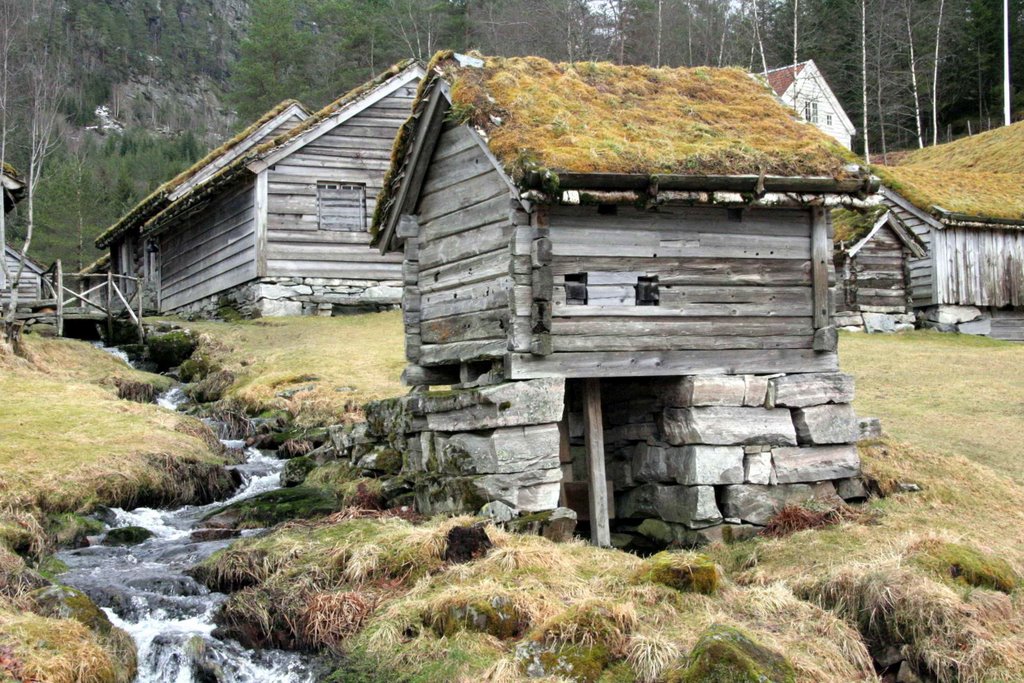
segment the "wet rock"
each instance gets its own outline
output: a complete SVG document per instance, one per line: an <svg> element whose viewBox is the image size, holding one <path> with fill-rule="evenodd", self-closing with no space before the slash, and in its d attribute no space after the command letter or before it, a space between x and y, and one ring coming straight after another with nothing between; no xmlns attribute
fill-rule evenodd
<svg viewBox="0 0 1024 683"><path fill-rule="evenodd" d="M304 485L270 491L239 501L208 515L202 521L206 527L235 529L258 528L268 527L292 519L311 519L328 515L338 510L340 503L334 494L325 490Z"/></svg>
<svg viewBox="0 0 1024 683"><path fill-rule="evenodd" d="M311 457L305 456L301 456L288 460L285 464L280 475L280 482L282 487L292 487L297 486L303 483L310 472L316 468L316 463Z"/></svg>
<svg viewBox="0 0 1024 683"><path fill-rule="evenodd" d="M499 501L493 501L483 506L479 511L479 516L488 517L497 523L506 523L513 519L517 514L515 510L506 504Z"/></svg>
<svg viewBox="0 0 1024 683"><path fill-rule="evenodd" d="M61 619L72 619L101 634L109 634L113 626L106 614L82 591L67 586L53 585L31 592L31 598L36 607L36 612L44 616Z"/></svg>
<svg viewBox="0 0 1024 683"><path fill-rule="evenodd" d="M238 530L227 528L200 528L192 531L190 537L193 541L202 542L222 540L234 537L239 535Z"/></svg>
<svg viewBox="0 0 1024 683"><path fill-rule="evenodd" d="M483 524L473 524L475 525L453 527L447 534L447 544L444 556L445 561L451 562L456 564L468 562L481 557L487 553L493 546L487 534Z"/></svg>
<svg viewBox="0 0 1024 683"><path fill-rule="evenodd" d="M729 681L739 683L795 683L796 677L793 667L783 655L760 644L737 628L716 624L708 628L699 638L689 656L687 663L670 671L665 679L670 683L709 683Z"/></svg>
<svg viewBox="0 0 1024 683"><path fill-rule="evenodd" d="M136 545L143 542L153 536L152 532L142 527L134 526L129 526L112 529L104 536L103 545L120 546L127 546Z"/></svg>

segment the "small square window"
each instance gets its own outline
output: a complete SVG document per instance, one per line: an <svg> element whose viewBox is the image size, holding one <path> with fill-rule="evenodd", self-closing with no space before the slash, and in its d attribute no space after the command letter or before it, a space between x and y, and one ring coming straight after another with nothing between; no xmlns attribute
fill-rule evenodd
<svg viewBox="0 0 1024 683"><path fill-rule="evenodd" d="M366 207L365 186L358 184L347 184L332 182L317 182L318 223L320 230L349 231L357 232L366 230Z"/></svg>
<svg viewBox="0 0 1024 683"><path fill-rule="evenodd" d="M658 276L640 276L636 286L636 306L658 306L660 303Z"/></svg>
<svg viewBox="0 0 1024 683"><path fill-rule="evenodd" d="M566 305L579 305L583 306L587 305L587 273L577 273L575 274L565 274Z"/></svg>
<svg viewBox="0 0 1024 683"><path fill-rule="evenodd" d="M832 125L833 121L832 115L830 114L826 114L826 125Z"/></svg>

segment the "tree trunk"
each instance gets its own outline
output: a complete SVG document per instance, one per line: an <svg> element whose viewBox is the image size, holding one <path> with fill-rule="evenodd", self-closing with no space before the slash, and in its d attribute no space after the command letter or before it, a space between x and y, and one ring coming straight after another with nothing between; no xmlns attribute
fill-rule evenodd
<svg viewBox="0 0 1024 683"><path fill-rule="evenodd" d="M941 30L944 8L944 0L940 0L936 29L932 90L932 119L933 145L938 144L939 140L938 117L938 99L937 95L938 85L939 58L941 39Z"/></svg>
<svg viewBox="0 0 1024 683"><path fill-rule="evenodd" d="M916 73L916 62L911 19L911 7L909 2L905 2L905 6L910 60L910 69L912 89L914 100L915 121L917 134L917 139L919 148L924 148L919 91Z"/></svg>
<svg viewBox="0 0 1024 683"><path fill-rule="evenodd" d="M867 13L866 8L867 0L861 0L862 25L861 38L862 56L861 65L862 87L863 129L864 155L866 163L871 164L869 145L867 83L866 42L866 21Z"/></svg>

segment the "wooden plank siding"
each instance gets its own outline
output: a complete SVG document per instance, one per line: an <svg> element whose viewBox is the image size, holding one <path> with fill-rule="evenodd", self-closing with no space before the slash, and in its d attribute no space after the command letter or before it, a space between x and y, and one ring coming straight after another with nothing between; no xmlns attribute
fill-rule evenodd
<svg viewBox="0 0 1024 683"><path fill-rule="evenodd" d="M513 284L509 270L509 243L514 229L510 217L510 187L469 130L460 126L443 131L436 146L420 193L416 212L419 222L417 287L418 311L410 312L419 324L421 344L416 361L425 366L489 358L502 358L506 352L510 300Z"/></svg>
<svg viewBox="0 0 1024 683"><path fill-rule="evenodd" d="M985 307L1024 306L1024 230L996 230L975 228L947 227L934 233L932 242L938 304L969 305Z"/></svg>
<svg viewBox="0 0 1024 683"><path fill-rule="evenodd" d="M716 372L781 372L835 369L836 354L813 352L815 330L829 323L828 289L834 274L830 264L812 269L812 210L793 209L748 209L739 217L725 208L668 206L654 212L619 206L615 215L601 214L596 206L551 206L549 213L552 260L552 353L547 356L512 354L512 377L521 378L554 374L573 377ZM566 295L566 274L640 273L658 278L659 304L642 306L629 302L595 305L569 304ZM815 319L815 301L823 296L826 301L820 321ZM831 241L826 230L820 237L831 254ZM813 287L816 269L821 289L817 295Z"/></svg>
<svg viewBox="0 0 1024 683"><path fill-rule="evenodd" d="M31 265L26 264L18 283L18 299L19 305L31 301L40 299L41 291L40 276ZM5 247L4 258L8 271L13 276L19 271L19 258ZM6 294L6 287L0 287L0 302L5 302L10 299ZM0 271L0 285L3 285L3 275Z"/></svg>
<svg viewBox="0 0 1024 683"><path fill-rule="evenodd" d="M914 305L919 307L936 304L936 283L934 270L932 242L933 228L915 212L893 201L885 202L892 213L903 226L912 232L923 242L927 252L925 256L920 258L909 257L909 261L912 295Z"/></svg>
<svg viewBox="0 0 1024 683"><path fill-rule="evenodd" d="M161 311L171 310L251 280L257 277L254 205L254 182L250 180L220 194L213 202L195 213L182 215L160 238L161 268Z"/></svg>
<svg viewBox="0 0 1024 683"><path fill-rule="evenodd" d="M399 127L410 114L416 83L402 87L284 158L268 169L265 271L260 275L333 278L357 280L400 280L402 257L394 254L382 255L370 245L369 225L390 159L392 144ZM317 185L321 182L360 184L366 189L366 231L321 230L318 222Z"/></svg>

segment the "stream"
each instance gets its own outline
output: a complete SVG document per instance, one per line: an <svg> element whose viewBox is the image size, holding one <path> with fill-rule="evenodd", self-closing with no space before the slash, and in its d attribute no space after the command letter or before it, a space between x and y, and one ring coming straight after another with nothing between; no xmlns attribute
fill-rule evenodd
<svg viewBox="0 0 1024 683"><path fill-rule="evenodd" d="M120 547L97 545L59 552L57 557L69 567L59 580L84 592L106 612L114 624L131 634L138 649L138 683L313 683L320 669L314 656L274 650L252 651L233 641L215 638L213 616L227 595L210 591L186 574L186 570L234 540L195 541L190 536L202 517L219 507L278 487L284 461L253 448L245 448L245 462L228 468L237 470L243 483L232 498L202 506L187 506L172 510L139 508L129 511L113 508L109 527L143 526L154 535L136 546ZM179 389L173 389L157 401L162 407L176 410L185 398ZM244 449L243 441L221 440L227 448Z"/></svg>

